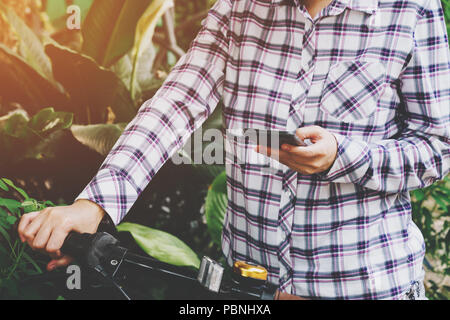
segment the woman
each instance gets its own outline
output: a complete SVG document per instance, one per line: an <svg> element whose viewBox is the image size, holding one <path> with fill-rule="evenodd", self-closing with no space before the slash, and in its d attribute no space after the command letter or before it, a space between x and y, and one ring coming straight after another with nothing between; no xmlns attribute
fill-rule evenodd
<svg viewBox="0 0 450 320"><path fill-rule="evenodd" d="M424 299L423 276L424 239L412 220L409 191L429 185L448 174L450 163L450 58L443 14L439 0L304 0L217 0L191 49L179 62L155 97L144 104L94 178L72 206L46 210L24 216L19 227L20 237L34 248L48 251L53 257L48 269L67 264L69 258L60 256L59 250L69 231L94 232L105 213L116 223L120 222L149 182L161 167L213 111L219 100L223 98L226 129L257 128L279 130L296 130L299 138L313 141L310 147L282 146L281 150L254 149L235 141L226 142L232 156L227 158L229 205L224 227L222 246L228 261L243 260L268 267L270 281L277 284L285 295L324 299ZM239 151L244 161L238 164L235 156ZM276 161L262 154L270 154Z"/></svg>

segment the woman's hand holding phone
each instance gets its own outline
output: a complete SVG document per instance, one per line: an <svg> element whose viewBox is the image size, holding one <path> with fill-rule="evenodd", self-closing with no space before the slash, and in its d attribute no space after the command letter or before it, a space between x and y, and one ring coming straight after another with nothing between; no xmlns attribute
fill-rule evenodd
<svg viewBox="0 0 450 320"><path fill-rule="evenodd" d="M313 145L305 146L298 146L282 144L280 150L270 148L270 147L259 145L256 149L257 152L275 159L293 170L306 175L311 175L326 172L332 167L337 157L338 145L336 138L332 133L321 127L317 126L311 126L298 129L296 132L297 137L302 141L310 140Z"/></svg>

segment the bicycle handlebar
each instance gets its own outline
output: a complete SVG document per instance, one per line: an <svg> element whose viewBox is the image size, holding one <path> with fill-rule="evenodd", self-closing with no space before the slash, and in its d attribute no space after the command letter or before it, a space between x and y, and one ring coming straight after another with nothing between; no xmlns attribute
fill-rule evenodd
<svg viewBox="0 0 450 320"><path fill-rule="evenodd" d="M234 273L230 280L222 277L221 271L219 281L213 271L222 267L211 259L204 257L199 274L192 270L167 264L151 257L144 257L131 253L128 249L121 247L119 241L108 233L102 232L91 235L72 233L67 237L61 250L65 254L73 257L83 265L96 271L122 291L123 295L129 298L115 282L126 281L132 276L138 275L142 279L142 274L155 274L178 280L185 280L192 286L202 287L206 290L225 298L272 300L278 287L263 280L250 279ZM204 269L205 261L207 265L213 264L215 268ZM213 288L210 284L213 277L217 283Z"/></svg>

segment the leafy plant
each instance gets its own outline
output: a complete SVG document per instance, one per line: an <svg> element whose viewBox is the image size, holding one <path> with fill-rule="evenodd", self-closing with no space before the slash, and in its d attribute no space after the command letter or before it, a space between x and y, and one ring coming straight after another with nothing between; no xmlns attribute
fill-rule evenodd
<svg viewBox="0 0 450 320"><path fill-rule="evenodd" d="M72 113L60 112L55 112L53 108L47 108L42 110L31 118L23 111L15 111L4 117L0 118L0 143L2 150L5 154L14 154L14 162L26 158L38 159L42 157L39 147L41 142L45 141L51 134L59 130L63 130L68 128L72 125L73 117ZM12 159L9 157L0 159L0 164L9 163Z"/></svg>
<svg viewBox="0 0 450 320"><path fill-rule="evenodd" d="M6 193L9 197L0 197L0 299L23 298L43 298L35 287L23 286L22 279L43 273L44 258L32 252L26 243L22 243L18 237L15 226L22 215L31 212L40 211L46 208L55 206L52 202L48 201L43 202L30 198L24 190L14 185L11 180L3 178L0 182L0 194ZM130 232L138 245L148 254L161 261L174 265L198 268L200 264L199 258L186 244L176 237L165 232L132 223L123 223L116 228L121 232ZM15 200L21 197L21 201Z"/></svg>
<svg viewBox="0 0 450 320"><path fill-rule="evenodd" d="M447 34L450 35L450 0L441 0L444 12L445 19L447 27Z"/></svg>
<svg viewBox="0 0 450 320"><path fill-rule="evenodd" d="M432 265L428 264L430 270L440 274L445 280L450 274L450 267L448 263L450 259L450 176L447 176L444 180L440 181L429 187L421 190L412 191L412 199L413 219L416 224L421 230L425 240L428 260L434 264ZM450 294L450 288L432 282L432 279L429 284L428 293L431 298L441 299L444 297L449 298ZM447 291L447 295L443 295L443 291Z"/></svg>
<svg viewBox="0 0 450 320"><path fill-rule="evenodd" d="M48 38L40 39L14 12L11 8L1 2L1 14L17 34L20 45L16 52L0 43L0 80L3 84L0 88L0 100L2 104L19 103L22 110L6 116L9 124L14 122L18 128L25 127L28 120L28 114L38 114L41 109L50 107L73 115L73 122L79 125L96 124L95 130L78 126L71 131L74 135L104 156L114 144L125 124L133 118L137 111L138 103L143 91L161 85L161 80L154 80L151 72L154 50L151 39L156 22L172 3L171 1L132 1L121 1L122 5L116 16L103 16L116 4L109 1L95 1L83 26L83 33L86 37L84 45L85 52L97 52L101 55L92 53L94 58L60 45ZM24 158L38 159L43 148L49 150L49 143L57 141L47 134L38 139L38 135L29 134L18 137L11 135L11 131L0 130L0 149L5 151L14 150L15 157L9 157L2 162L18 162ZM110 65L122 56L127 63L117 63L109 68L99 65L94 57L106 65ZM95 25L102 18L107 24ZM54 129L53 132L63 130L67 127ZM104 135L115 132L109 138ZM83 6L87 8L90 4L86 2ZM143 14L142 22L137 23ZM136 100L132 100L130 91ZM56 154L56 152L47 152L47 154ZM56 143L51 148L59 147ZM101 136L86 136L88 134Z"/></svg>
<svg viewBox="0 0 450 320"><path fill-rule="evenodd" d="M8 85L0 87L0 96L7 102L18 102L26 111L35 112L41 108L51 106L60 111L73 112L76 123L83 124L105 123L111 118L119 122L129 122L137 112L137 101L142 92L154 85L152 73L153 49L151 41L156 22L170 6L171 1L127 0L116 2L100 0L93 3L81 29L84 37L82 54L57 44L49 38L40 39L14 12L10 7L0 3L4 18L16 32L20 41L18 53L2 46L0 53L0 66L6 67L5 81ZM119 68L108 69L117 61L126 56L131 60L129 64L122 63ZM125 78L119 79L113 71L118 69ZM139 19L144 13L143 20L138 26ZM107 111L109 106L113 114Z"/></svg>
<svg viewBox="0 0 450 320"><path fill-rule="evenodd" d="M54 204L48 201L42 202L30 198L24 190L15 186L11 180L5 179L0 179L0 192L4 193L8 193L12 196L9 198L0 197L0 299L14 299L39 298L39 293L36 287L23 286L21 282L25 277L36 275L42 273L42 268L43 264L29 248L26 243L22 243L18 237L15 226L22 214L41 210ZM11 193L18 194L22 201L15 200Z"/></svg>

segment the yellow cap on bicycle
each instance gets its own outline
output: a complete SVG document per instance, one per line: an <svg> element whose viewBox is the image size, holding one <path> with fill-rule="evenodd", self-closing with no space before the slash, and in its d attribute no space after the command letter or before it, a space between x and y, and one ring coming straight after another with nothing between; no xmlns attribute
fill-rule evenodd
<svg viewBox="0 0 450 320"><path fill-rule="evenodd" d="M268 276L268 272L267 271L264 267L251 265L247 263L240 261L238 261L234 263L234 272L242 276L242 277L249 278L257 280L262 280L267 281Z"/></svg>

